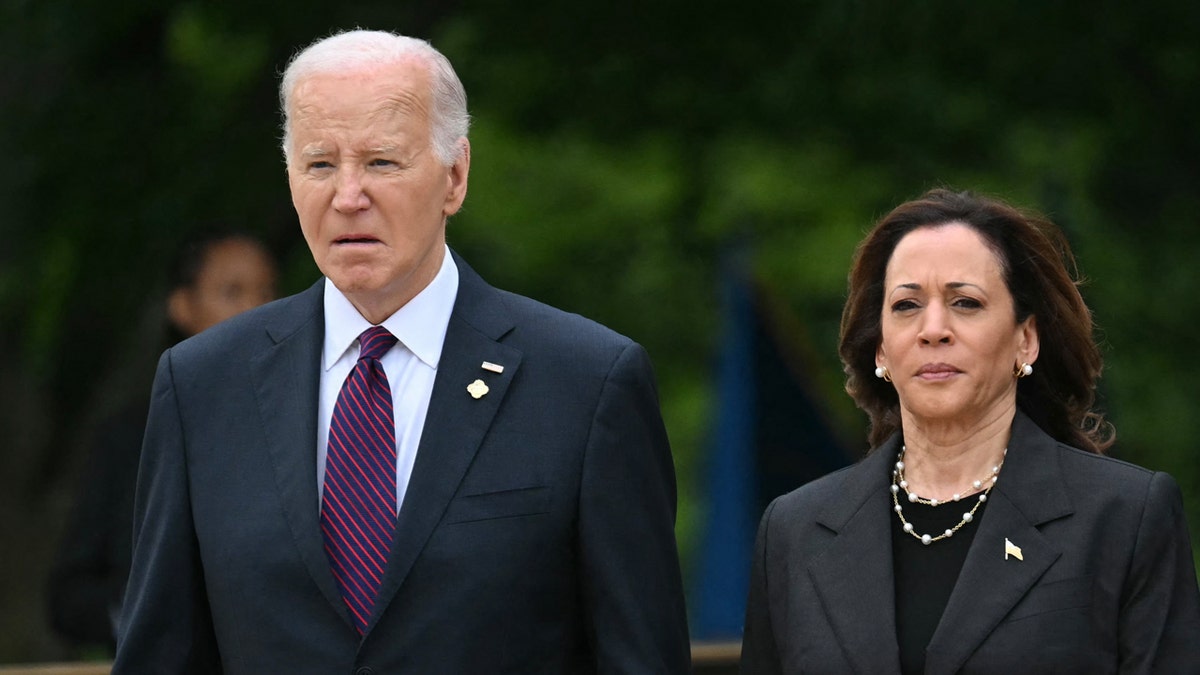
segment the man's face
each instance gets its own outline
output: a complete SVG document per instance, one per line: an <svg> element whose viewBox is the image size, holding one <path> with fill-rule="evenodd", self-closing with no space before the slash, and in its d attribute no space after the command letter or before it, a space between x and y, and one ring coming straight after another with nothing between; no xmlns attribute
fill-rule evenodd
<svg viewBox="0 0 1200 675"><path fill-rule="evenodd" d="M444 166L433 152L430 129L430 73L422 62L412 59L391 65L365 68L346 73L313 75L299 81L292 96L292 144L288 172L291 193L305 239L321 272L373 323L379 323L414 297L435 277L443 260L446 217L456 213L465 198L469 165L469 147L465 138L460 139L463 152L453 166Z"/></svg>

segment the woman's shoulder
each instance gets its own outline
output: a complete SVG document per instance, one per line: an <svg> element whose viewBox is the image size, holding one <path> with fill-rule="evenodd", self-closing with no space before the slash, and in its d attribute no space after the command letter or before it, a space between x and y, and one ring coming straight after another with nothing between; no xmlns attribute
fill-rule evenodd
<svg viewBox="0 0 1200 675"><path fill-rule="evenodd" d="M889 458L872 454L858 462L818 478L774 499L766 509L759 525L758 542L771 560L804 560L823 551L842 528L870 503L873 508L867 509L884 523L888 522L891 504L887 484Z"/></svg>
<svg viewBox="0 0 1200 675"><path fill-rule="evenodd" d="M793 527L803 523L811 523L823 516L837 520L842 520L837 514L851 508L876 488L884 495L886 491L887 468L881 463L883 459L873 454L880 451L875 450L860 461L827 474L775 498L766 509L763 519L790 523Z"/></svg>
<svg viewBox="0 0 1200 675"><path fill-rule="evenodd" d="M1167 472L1153 470L1113 456L1089 452L1060 443L1058 447L1058 458L1064 480L1073 487L1077 499L1100 500L1108 503L1125 502L1140 507L1170 504L1181 500L1181 491L1175 479Z"/></svg>
<svg viewBox="0 0 1200 675"><path fill-rule="evenodd" d="M1108 480L1126 485L1134 484L1147 485L1159 472L1110 455L1086 451L1063 443L1057 443L1059 465L1068 476L1093 480Z"/></svg>
<svg viewBox="0 0 1200 675"><path fill-rule="evenodd" d="M775 507L786 511L797 509L807 509L826 502L829 497L843 492L846 484L857 470L861 469L860 464L853 464L832 472L802 485L776 498L771 504Z"/></svg>

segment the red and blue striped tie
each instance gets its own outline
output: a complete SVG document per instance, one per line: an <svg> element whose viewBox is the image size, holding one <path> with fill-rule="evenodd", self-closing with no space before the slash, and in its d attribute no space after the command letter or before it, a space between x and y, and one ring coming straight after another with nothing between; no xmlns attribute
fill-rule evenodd
<svg viewBox="0 0 1200 675"><path fill-rule="evenodd" d="M344 383L333 410L324 478L321 526L333 574L359 633L364 633L370 621L374 605L387 563L396 521L396 451L393 403L387 377L379 360L398 340L384 328L376 325L360 334L360 356Z"/></svg>

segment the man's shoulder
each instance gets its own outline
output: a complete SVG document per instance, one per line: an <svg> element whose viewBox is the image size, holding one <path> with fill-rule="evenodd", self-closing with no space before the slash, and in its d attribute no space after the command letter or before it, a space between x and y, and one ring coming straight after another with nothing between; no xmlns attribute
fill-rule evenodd
<svg viewBox="0 0 1200 675"><path fill-rule="evenodd" d="M523 367L531 372L544 373L556 380L568 380L572 378L590 377L600 373L610 373L617 363L644 364L649 361L644 349L632 339L588 317L560 309L540 301L512 292L496 289L493 297L503 312L510 328L498 338L499 342L523 353ZM641 371L641 366L634 369Z"/></svg>
<svg viewBox="0 0 1200 675"><path fill-rule="evenodd" d="M455 260L459 267L460 285L454 316L476 327L480 332L525 352L569 355L577 359L585 359L592 354L618 355L635 344L632 339L595 320L576 313L564 310L526 296L496 287L483 280L466 262L456 255Z"/></svg>
<svg viewBox="0 0 1200 675"><path fill-rule="evenodd" d="M321 321L321 296L319 283L304 291L276 300L237 315L179 343L171 349L176 359L197 359L204 360L208 357L228 358L232 355L255 352L287 338L295 333Z"/></svg>
<svg viewBox="0 0 1200 675"><path fill-rule="evenodd" d="M543 341L557 344L566 342L578 346L624 348L633 343L632 339L597 321L577 313L566 311L534 299L511 292L497 289L498 294L509 311L515 326L514 331L523 340Z"/></svg>
<svg viewBox="0 0 1200 675"><path fill-rule="evenodd" d="M477 321L493 326L507 325L552 339L562 335L567 335L601 343L628 344L630 339L596 321L575 313L558 308L526 296L493 286L471 267L466 260L452 250L453 259L458 268L459 278L459 293L456 303L456 313L469 321Z"/></svg>

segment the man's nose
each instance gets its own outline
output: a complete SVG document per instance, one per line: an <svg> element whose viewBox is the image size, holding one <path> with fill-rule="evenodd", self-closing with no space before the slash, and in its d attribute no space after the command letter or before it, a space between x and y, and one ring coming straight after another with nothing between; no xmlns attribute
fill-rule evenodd
<svg viewBox="0 0 1200 675"><path fill-rule="evenodd" d="M333 202L333 207L340 212L347 213L367 209L370 205L370 201L364 189L362 172L358 168L343 166L338 169L335 180L335 192Z"/></svg>

